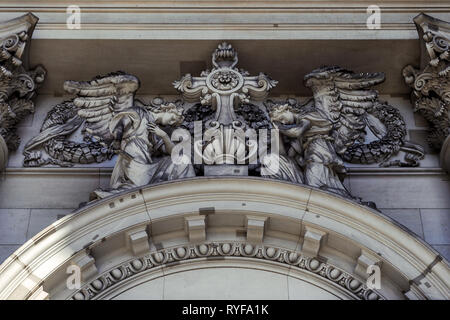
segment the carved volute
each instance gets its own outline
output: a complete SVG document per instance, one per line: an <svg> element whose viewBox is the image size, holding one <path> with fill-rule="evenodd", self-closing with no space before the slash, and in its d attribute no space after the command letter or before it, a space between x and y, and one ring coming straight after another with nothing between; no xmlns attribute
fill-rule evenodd
<svg viewBox="0 0 450 320"><path fill-rule="evenodd" d="M419 14L414 20L418 32L421 49L421 57L420 70L410 65L406 66L403 70L403 74L405 81L413 90L411 95L411 99L414 107L414 111L420 113L430 123L430 131L428 137L428 142L431 148L441 153L441 166L445 169L450 170L450 155L448 138L450 127L450 119L449 115L450 105L450 54L449 50L450 38L450 23L434 18L425 14Z"/></svg>
<svg viewBox="0 0 450 320"><path fill-rule="evenodd" d="M9 152L17 149L20 143L20 138L15 132L17 124L29 114L34 111L34 104L31 99L35 96L37 87L45 80L46 71L41 65L33 69L29 69L28 64L28 49L34 28L39 18L30 13L18 18L0 23L0 135L0 171L6 166Z"/></svg>

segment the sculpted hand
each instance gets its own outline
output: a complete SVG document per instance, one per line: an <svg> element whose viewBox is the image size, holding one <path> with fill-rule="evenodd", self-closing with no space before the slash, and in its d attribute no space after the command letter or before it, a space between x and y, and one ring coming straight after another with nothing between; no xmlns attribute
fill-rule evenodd
<svg viewBox="0 0 450 320"><path fill-rule="evenodd" d="M163 138L168 136L168 134L160 128L160 127L153 123L149 123L147 126L148 131L155 134L158 136Z"/></svg>

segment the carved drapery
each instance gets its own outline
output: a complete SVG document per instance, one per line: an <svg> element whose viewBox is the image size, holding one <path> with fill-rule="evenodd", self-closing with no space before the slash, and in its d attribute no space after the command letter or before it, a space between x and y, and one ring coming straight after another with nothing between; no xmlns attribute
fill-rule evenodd
<svg viewBox="0 0 450 320"><path fill-rule="evenodd" d="M17 149L20 143L20 138L15 132L17 124L29 114L34 111L34 104L32 100L36 93L36 89L44 80L46 72L42 66L38 66L33 69L28 69L27 53L34 28L38 20L38 18L30 13L21 17L8 21L0 23L0 36L1 40L0 47L0 171L6 166L8 155L8 151L12 151Z"/></svg>
<svg viewBox="0 0 450 320"><path fill-rule="evenodd" d="M431 148L437 151L441 151L441 165L448 170L450 167L450 153L448 149L449 142L445 143L450 131L450 119L449 115L450 107L450 23L434 18L425 14L421 14L414 18L414 22L418 31L421 48L421 61L420 70L410 65L406 66L403 70L403 75L406 83L413 89L411 99L414 107L414 111L420 113L430 123L430 132L428 136L428 142Z"/></svg>

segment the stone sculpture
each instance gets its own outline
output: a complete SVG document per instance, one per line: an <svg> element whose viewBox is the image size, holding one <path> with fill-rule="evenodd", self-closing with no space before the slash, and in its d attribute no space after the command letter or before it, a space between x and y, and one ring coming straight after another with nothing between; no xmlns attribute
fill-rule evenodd
<svg viewBox="0 0 450 320"><path fill-rule="evenodd" d="M148 105L135 98L140 81L134 76L119 71L86 82L66 81L64 90L78 97L55 106L45 120L40 134L27 143L25 150L25 165L67 164L101 162L117 153L118 157L113 171L109 190L96 190L92 198L101 198L123 190L152 183L202 175L254 175L304 184L351 198L343 183L346 172L345 162L368 164L378 163L382 166L418 166L424 151L418 146L405 140L406 134L405 124L397 109L378 99L378 92L371 87L384 81L384 73L354 73L339 67L324 67L313 71L305 76L305 85L313 90L313 98L304 103L298 103L294 98L283 101L266 100L268 93L278 82L262 73L255 77L236 67L238 61L237 52L230 44L221 43L212 55L212 69L204 71L197 77L187 74L173 84L181 93L184 101L167 102L157 97ZM83 125L84 142L68 141L69 136ZM185 138L169 139L169 132L176 128L185 130ZM182 151L186 161L176 161L181 141L191 147ZM405 161L389 161L399 150L406 153ZM45 160L36 152L36 148L43 148L51 156ZM377 140L365 142L366 130L372 131Z"/></svg>
<svg viewBox="0 0 450 320"><path fill-rule="evenodd" d="M69 162L86 163L96 161L100 162L115 153L119 154L111 177L110 190L97 190L93 193L92 198L101 198L123 190L156 182L181 178L195 175L191 164L174 164L169 156L174 145L166 132L161 129L159 125L172 126L181 124L183 120L182 111L173 103L165 103L161 100L159 105L144 105L135 100L135 93L139 87L139 80L134 76L121 72L117 72L98 77L90 81L66 81L64 85L65 91L78 96L71 101L67 101L53 109L47 117L40 134L28 142L24 150L25 155L29 156L32 149L44 145L51 155L61 156L55 159L37 161L39 166L45 163L62 164ZM76 130L84 123L85 140L92 143L67 142L66 137ZM53 121L53 114L58 114L62 121ZM166 154L161 159L154 159L160 154Z"/></svg>
<svg viewBox="0 0 450 320"><path fill-rule="evenodd" d="M0 130L0 172L6 165L8 157L8 153L17 149L20 143L20 138L15 131L18 123L28 115L34 111L34 104L32 100L36 94L36 90L40 84L45 80L46 71L41 65L33 69L29 69L27 60L28 48L34 28L38 20L37 17L29 13L21 17L0 23Z"/></svg>
<svg viewBox="0 0 450 320"><path fill-rule="evenodd" d="M333 137L331 135L333 128L333 124L328 118L324 112L319 109L309 107L296 110L288 104L279 104L272 107L270 116L275 126L279 130L281 134L289 138L287 156L280 161L280 173L283 173L281 179L286 180L290 176L294 177L293 182L303 182L308 185L324 189L346 196L350 196L349 192L344 187L338 174L345 174L345 167L343 161L337 154L335 150ZM298 167L303 168L304 179L297 178L301 172ZM294 170L288 174L284 173L289 170ZM275 177L280 176L275 173Z"/></svg>
<svg viewBox="0 0 450 320"><path fill-rule="evenodd" d="M405 140L406 132L405 124L397 109L379 101L375 90L370 90L371 86L384 81L384 73L357 74L339 67L324 67L313 71L305 76L305 85L313 90L314 98L301 105L292 99L284 102L268 100L265 104L270 111L270 117L274 125L286 139L287 151L281 152L279 173L270 176L294 182L303 180L305 184L327 190L347 197L351 197L342 182L346 172L344 161L353 163L370 164L380 162L381 166L399 165L404 166L417 166L419 161L424 155L421 147ZM406 162L387 160L401 150L406 151ZM366 129L370 129L379 140L364 144ZM298 167L303 173L303 179L298 177ZM290 170L295 172L285 173Z"/></svg>
<svg viewBox="0 0 450 320"><path fill-rule="evenodd" d="M430 123L430 131L427 139L430 147L436 151L441 151L441 164L448 170L450 170L450 140L448 137L450 133L450 40L450 23L436 19L425 14L419 14L414 20L418 32L422 50L421 67L417 69L408 64L403 70L403 76L405 81L413 90L411 96L412 103L414 107L414 111L419 113Z"/></svg>
<svg viewBox="0 0 450 320"><path fill-rule="evenodd" d="M196 176L192 164L174 163L171 155L174 144L167 133L158 126L172 126L181 124L183 120L181 112L172 102L170 104L162 105L158 108L151 108L147 110L141 107L133 106L119 113L112 118L109 125L110 131L120 146L119 156L111 176L111 190L95 190L95 195L100 198L127 189L152 183ZM154 158L159 153L165 155L156 162Z"/></svg>
<svg viewBox="0 0 450 320"><path fill-rule="evenodd" d="M236 50L229 44L225 42L219 45L212 55L213 70L204 70L198 78L188 74L173 83L175 88L180 92L186 102L199 102L215 111L214 117L206 122L205 126L208 131L205 136L210 137L200 144L194 145L194 152L200 154L206 164L215 164L215 167L209 167L209 175L220 174L224 172L232 172L216 165L227 165L229 169L235 167L236 162L241 163L251 158L256 149L247 150L246 142L242 138L244 130L248 129L250 125L241 114L235 112L251 101L261 101L266 98L270 90L278 83L262 72L257 76L250 76L247 71L237 68L238 58Z"/></svg>

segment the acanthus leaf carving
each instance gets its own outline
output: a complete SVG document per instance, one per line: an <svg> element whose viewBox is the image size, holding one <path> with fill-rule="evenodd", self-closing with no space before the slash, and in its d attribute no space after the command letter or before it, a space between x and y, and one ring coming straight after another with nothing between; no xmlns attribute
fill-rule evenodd
<svg viewBox="0 0 450 320"><path fill-rule="evenodd" d="M450 41L450 26L448 22L439 20L425 14L419 14L414 20L419 36L420 43L422 48L422 60L420 70L408 64L402 72L406 84L410 86L413 90L411 95L411 99L414 107L414 111L419 113L430 123L430 131L427 140L431 148L437 151L440 151L446 138L449 136L450 130L450 58L449 60L450 53L449 49Z"/></svg>
<svg viewBox="0 0 450 320"><path fill-rule="evenodd" d="M7 159L7 150L10 152L16 150L20 143L20 138L15 132L18 123L26 117L30 113L34 112L34 104L32 99L36 94L36 90L45 79L46 71L42 66L38 66L34 69L28 69L27 60L27 48L31 39L34 27L39 19L30 13L18 18L0 23L0 38L2 39L0 43L0 127L1 143L3 146L0 150L2 153L1 159ZM6 160L0 160L0 171L6 164Z"/></svg>
<svg viewBox="0 0 450 320"><path fill-rule="evenodd" d="M138 78L122 71L96 77L89 81L66 81L64 89L77 97L55 106L49 113L38 136L29 141L24 150L25 164L30 166L50 164L66 165L102 162L118 154L112 176L109 190L96 190L93 199L101 198L128 188L141 186L151 183L201 175L220 175L227 174L256 175L304 184L355 199L346 189L343 183L346 172L345 162L364 164L378 163L382 166L417 166L424 155L422 147L405 140L407 127L398 110L378 98L378 92L371 87L384 81L384 73L355 73L337 66L316 69L304 77L305 85L312 89L313 97L302 104L293 99L282 101L266 100L269 91L278 83L262 72L255 76L237 67L238 58L236 50L229 43L221 43L212 55L212 69L203 71L198 77L187 74L173 84L184 100L169 102L157 97L148 105L135 98L139 85ZM180 128L186 129L190 153L186 163L176 163L172 151L186 140L171 141L168 134ZM85 141L81 143L69 140L70 135L80 129ZM405 161L389 160L401 151L406 153ZM366 142L366 130L370 130L377 139ZM42 148L51 156L47 159L43 159L37 148ZM200 140L196 140L195 124L200 124ZM266 151L278 148L276 152L268 155ZM275 162L279 165L271 168ZM195 161L197 156L201 163Z"/></svg>

